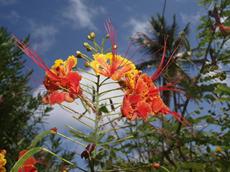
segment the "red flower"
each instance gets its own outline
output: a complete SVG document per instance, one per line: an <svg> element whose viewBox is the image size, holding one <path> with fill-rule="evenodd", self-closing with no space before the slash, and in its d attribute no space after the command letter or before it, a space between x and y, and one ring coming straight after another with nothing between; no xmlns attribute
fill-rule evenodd
<svg viewBox="0 0 230 172"><path fill-rule="evenodd" d="M35 166L37 164L37 160L33 157L31 157L27 159L21 167L22 168L19 168L18 172L37 172L37 170ZM22 150L19 154L19 158L20 158L29 150Z"/></svg>
<svg viewBox="0 0 230 172"><path fill-rule="evenodd" d="M73 56L69 56L67 60L65 61L64 61L60 59L56 60L54 65L49 69L42 59L42 58L38 56L36 52L28 48L25 44L21 42L16 38L15 39L19 48L29 57L41 68L46 72L46 76L44 82L44 86L45 86L47 90L47 94L43 97L43 102L49 104L54 104L58 103L59 104L63 102L63 101L72 102L78 97L81 93L80 83L81 77L77 71L73 71L73 69L76 65L77 63L77 59Z"/></svg>
<svg viewBox="0 0 230 172"><path fill-rule="evenodd" d="M141 118L145 120L147 119L148 115L168 114L172 114L176 120L180 121L181 122L186 125L190 124L180 115L180 114L176 112L172 112L168 106L164 104L163 100L160 96L160 91L167 90L179 91L171 86L173 86L172 84L168 84L162 87L156 87L154 83L152 82L154 81L158 78L164 69L168 66L171 59L172 59L173 55L171 55L167 63L163 66L165 57L166 49L166 44L165 44L163 52L162 59L158 68L154 74L151 77L144 73L140 72L136 73L134 77L132 77L133 81L133 87L127 87L126 90L121 109L122 115L127 118L131 120L133 120L137 118Z"/></svg>
<svg viewBox="0 0 230 172"><path fill-rule="evenodd" d="M91 143L87 145L85 149L81 154L81 158L83 158L88 159L93 151L95 150L96 146L95 144Z"/></svg>

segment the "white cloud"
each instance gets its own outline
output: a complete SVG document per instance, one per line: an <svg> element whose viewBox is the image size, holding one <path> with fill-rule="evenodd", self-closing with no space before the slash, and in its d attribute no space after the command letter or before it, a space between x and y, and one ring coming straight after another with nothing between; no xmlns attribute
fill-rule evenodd
<svg viewBox="0 0 230 172"><path fill-rule="evenodd" d="M39 52L43 52L43 53L49 50L55 42L55 37L58 31L59 30L55 27L51 25L40 25L33 23L31 25L31 42L33 49L34 49Z"/></svg>
<svg viewBox="0 0 230 172"><path fill-rule="evenodd" d="M133 36L138 32L145 32L143 33L149 32L150 25L148 20L140 20L133 18L131 18L125 25L126 27L130 27L131 29L131 33Z"/></svg>
<svg viewBox="0 0 230 172"><path fill-rule="evenodd" d="M91 129L73 118L73 116L79 117L79 114L74 113L67 110L64 110L61 106L57 105L53 105L53 109L50 113L50 115L47 120L48 125L45 127L49 128L56 127L61 130L64 130L65 126L68 125L74 126L79 129ZM118 106L118 103L122 103L123 93L121 90L117 90L100 97L101 100L109 97L121 95L121 97L114 98L112 99L115 106ZM79 99L78 99L74 101L76 102L70 103L65 103L63 104L74 110L80 113L84 113L85 109ZM92 113L86 113L80 120L85 123L93 127L94 127L94 122L93 122L87 118L90 118L95 119L95 115L92 111ZM85 73L81 73L82 77L83 78L81 83L85 85L91 86L92 84L91 82L86 79L90 79L96 81L96 77L94 77L90 75ZM104 91L116 88L120 87L119 86L118 84L108 84L101 87L101 92ZM34 91L34 95L36 95L43 92L44 94L45 89L43 85L41 85ZM102 104L109 104L109 99L99 102ZM110 120L118 117L120 115L119 114L108 117ZM108 122L108 118L104 117L102 123L104 123ZM120 112L120 108L117 108L118 109L112 113L114 114ZM90 98L90 94L84 93L84 95ZM105 83L113 82L115 81L109 80L108 79ZM105 128L111 127L112 126L106 125ZM103 77L101 77L101 80L106 79ZM82 88L86 89L83 85ZM119 124L123 123L122 122L121 120ZM109 105L109 110L111 110Z"/></svg>
<svg viewBox="0 0 230 172"><path fill-rule="evenodd" d="M0 4L3 5L11 5L16 3L16 0L0 0Z"/></svg>
<svg viewBox="0 0 230 172"><path fill-rule="evenodd" d="M105 9L102 7L91 7L85 4L86 2L87 1L79 0L69 0L69 4L67 8L64 10L63 15L65 19L68 19L75 28L83 28L96 29L96 27L94 23L94 19L100 14L101 14L105 13Z"/></svg>
<svg viewBox="0 0 230 172"><path fill-rule="evenodd" d="M190 14L180 13L181 18L183 22L187 24L188 23L190 23L194 25L198 23L199 23L200 19L200 17L203 15L199 12L194 13L196 14Z"/></svg>

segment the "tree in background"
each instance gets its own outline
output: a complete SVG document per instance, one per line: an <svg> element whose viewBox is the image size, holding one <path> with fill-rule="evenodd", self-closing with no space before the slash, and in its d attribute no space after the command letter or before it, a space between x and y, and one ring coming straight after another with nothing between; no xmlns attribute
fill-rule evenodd
<svg viewBox="0 0 230 172"><path fill-rule="evenodd" d="M178 29L178 25L176 21L176 16L173 16L173 20L171 25L167 25L165 17L160 15L155 16L157 17L151 17L150 22L150 28L151 34L143 33L139 33L131 39L140 47L140 49L146 56L145 61L137 65L141 69L146 69L159 66L160 60L163 53L163 49L165 41L167 46L166 53L166 58L164 66L172 55L173 56L177 57L172 61L170 66L165 70L164 74L160 79L161 83L164 85L170 82L176 82L180 83L182 79L183 80L188 82L191 80L189 76L185 70L190 63L185 59L191 57L191 52L189 43L187 38L189 31L189 24L187 24L179 33ZM168 91L162 93L165 102L168 106L170 103L170 95Z"/></svg>
<svg viewBox="0 0 230 172"><path fill-rule="evenodd" d="M21 60L22 52L16 47L14 42L9 34L5 28L1 27L0 30L0 57L1 61L0 66L0 148L7 150L7 165L10 166L15 162L18 156L18 152L26 147L31 141L34 136L39 132L39 128L37 124L41 124L43 119L48 111L48 109L42 109L39 107L41 104L41 97L32 97L31 89L28 84L29 79L32 72L25 72L25 61Z"/></svg>
<svg viewBox="0 0 230 172"><path fill-rule="evenodd" d="M184 125L182 118L176 118L179 122L175 121L171 122L171 118L163 117L168 111L151 111L147 119L143 114L143 120L135 120L136 116L148 112L150 108L144 108L143 104L139 104L139 112L133 110L129 115L135 118L131 120L122 120L126 111L136 109L137 93L130 101L131 106L122 106L121 113L115 111L120 107L120 103L114 103L113 99L124 95L109 96L103 99L101 95L120 89L120 87L107 90L101 89L104 85L114 83L108 80L110 76L115 81L114 68L118 69L125 68L132 63L121 58L115 58L117 46L115 42L113 28L110 21L106 28L112 43L112 59L110 53L103 55L91 61L90 57L78 51L76 56L85 60L87 65L92 67L108 78L100 78L100 75L82 70L95 78L92 80L88 79L92 84L83 84L79 82L79 75L72 69L77 63L76 57L70 56L66 61L56 60L53 69L55 73L49 72L47 76L56 87L48 92L46 102L52 104L57 103L64 108L74 114L74 118L87 127L87 132L78 127L67 126L72 137L66 136L54 130L57 136L61 136L74 143L80 145L84 149L80 156L86 160L88 170L78 167L82 171L137 171L142 172L158 170L163 171L229 171L230 167L229 137L230 107L229 100L230 90L226 79L229 73L226 69L229 64L229 52L228 48L229 34L224 29L228 28L229 4L228 0L222 1L203 0L200 4L214 8L201 18L201 24L198 29L198 44L191 50L186 35L188 29L187 25L181 34L177 34L175 17L171 27L166 26L164 17L159 16L151 20L154 36L150 37L146 34L139 34L136 40L142 47L144 51L152 55L150 60L139 66L144 68L148 64L157 66L158 57L162 57L162 48L166 39L168 49L166 53L166 59L171 60L171 65L167 66L167 62L158 69L162 69L166 65L168 69L160 71L162 84L173 83L176 79L176 85L185 93L177 92L170 93L162 92L165 101L172 111L178 112L189 121L191 125ZM104 53L104 47L101 48L95 40L95 33L90 33L87 38L92 42L83 44L87 51ZM42 148L32 144L31 149L27 153L28 157L39 152L48 152L66 162L72 167L76 165L58 156L59 150L54 146L57 151L53 153L47 149ZM85 108L82 113L60 103L65 101L72 102L78 97ZM32 60L36 55L22 43L18 39L17 44ZM66 84L66 79L70 83L76 80L75 87L81 86L82 90L87 92L90 96L86 98L82 96L78 89L70 89L74 84ZM17 170L23 163L21 157L12 170ZM68 71L65 76L59 77L59 72L67 67ZM124 89L126 84L117 78L119 86ZM147 91L138 82L138 92ZM70 71L74 74L74 80L68 77ZM156 96L148 92L152 96L144 95L150 100ZM113 65L115 61L121 59L120 65ZM135 75L136 68L134 68L135 79L139 80L139 73ZM187 65L194 70L190 73L186 69ZM84 118L89 120L93 123L83 122ZM107 122L103 120L104 116L108 118ZM149 87L153 80L148 80ZM131 82L128 88L133 89ZM161 87L157 87L157 91L161 91ZM44 132L51 135L52 131ZM125 81L133 81L127 79L125 74ZM157 103L153 108L159 108ZM113 119L108 117L116 115ZM52 168L49 164L46 168ZM47 90L51 89L48 84ZM224 23L220 18L225 19ZM104 127L108 124L109 128ZM219 17L217 21L217 12ZM101 44L104 45L104 39ZM123 62L127 64L122 66Z"/></svg>
<svg viewBox="0 0 230 172"><path fill-rule="evenodd" d="M131 152L136 152L132 161L133 165L139 169L145 163L153 163L160 162L161 165L165 166L171 171L229 171L230 167L229 164L230 158L229 153L229 122L230 118L229 113L230 108L229 99L229 86L227 86L228 80L229 50L229 33L221 28L219 24L216 20L215 13L217 12L219 17L225 21L221 24L228 28L229 24L229 10L230 2L226 0L222 1L204 0L200 4L210 10L205 16L201 17L201 23L198 29L198 36L199 44L194 46L192 49L188 47L189 43L183 44L185 48L182 52L180 48L176 51L174 61L164 73L163 78L168 82L173 77L180 80L178 85L185 91L184 96L175 92L169 98L172 108L179 112L191 122L191 127L183 128L181 123L170 123L165 119L162 127L156 124L154 118L142 123L140 122L136 123L137 128L130 129L130 133L136 136L134 141L124 145L123 151L128 149ZM161 51L164 39L168 36L168 58L178 45L174 46L176 41L173 34L176 27L174 21L172 26L166 29L164 17L158 16L157 19L152 17L149 23L153 26L152 32L150 36L144 33L138 34L135 40L142 47L142 51L146 52L151 55L147 61L139 65L141 68L145 68L152 64L157 65L158 59L162 55L157 51ZM188 66L193 69L190 73L185 70ZM146 167L139 171L147 171ZM124 165L121 161L120 166ZM125 164L129 166L130 162Z"/></svg>
<svg viewBox="0 0 230 172"><path fill-rule="evenodd" d="M29 81L32 71L25 71L25 61L22 60L22 51L16 47L15 42L5 28L1 27L0 30L0 56L1 60L0 69L0 148L6 150L7 166L9 169L17 161L19 152L24 149L27 149L33 139L41 130L42 124L44 121L44 117L48 116L48 113L52 108L42 106L41 96L34 97L29 86ZM47 145L54 153L59 153L68 160L72 160L75 154L74 152L66 151L62 151L61 146L62 142L60 138L55 138L51 135L43 139L39 142L39 145ZM37 169L48 172L59 171L65 168L65 163L56 160L51 156L41 154L39 161L41 165Z"/></svg>

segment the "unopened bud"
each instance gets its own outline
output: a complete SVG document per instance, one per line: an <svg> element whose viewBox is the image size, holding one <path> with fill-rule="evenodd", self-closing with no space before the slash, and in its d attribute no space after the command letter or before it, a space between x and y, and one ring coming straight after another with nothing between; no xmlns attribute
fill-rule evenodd
<svg viewBox="0 0 230 172"><path fill-rule="evenodd" d="M90 67L90 64L87 62L85 62L84 66L86 67Z"/></svg>
<svg viewBox="0 0 230 172"><path fill-rule="evenodd" d="M84 42L83 45L86 49L87 51L91 51L92 49L90 45L86 42Z"/></svg>
<svg viewBox="0 0 230 172"><path fill-rule="evenodd" d="M82 58L82 53L80 51L76 51L76 57L78 58Z"/></svg>
<svg viewBox="0 0 230 172"><path fill-rule="evenodd" d="M0 153L4 155L6 154L6 150L5 149L1 149L3 150L0 150Z"/></svg>
<svg viewBox="0 0 230 172"><path fill-rule="evenodd" d="M113 46L113 49L117 49L118 47L115 43Z"/></svg>
<svg viewBox="0 0 230 172"><path fill-rule="evenodd" d="M52 134L57 134L57 128L51 128L50 131Z"/></svg>
<svg viewBox="0 0 230 172"><path fill-rule="evenodd" d="M86 37L90 40L94 40L94 39L96 36L97 35L93 32L90 32L88 36Z"/></svg>
<svg viewBox="0 0 230 172"><path fill-rule="evenodd" d="M152 168L159 169L160 167L160 163L153 162L155 163L152 164Z"/></svg>

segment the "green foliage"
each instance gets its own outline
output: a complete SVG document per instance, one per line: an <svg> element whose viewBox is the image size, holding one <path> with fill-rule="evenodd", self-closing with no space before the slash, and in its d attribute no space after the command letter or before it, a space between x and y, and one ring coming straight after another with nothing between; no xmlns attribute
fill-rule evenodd
<svg viewBox="0 0 230 172"><path fill-rule="evenodd" d="M185 95L174 93L170 95L171 109L175 109L188 119L191 124L191 127L184 127L176 122L169 122L170 118L166 120L162 118L157 122L153 122L150 118L148 121L135 123L135 126L127 130L127 134L131 134L135 137L131 141L125 144L117 150L122 152L126 150L130 153L128 161L118 162L120 168L125 168L130 164L138 166L136 170L143 169L140 164L144 162L149 163L160 162L160 164L172 171L229 171L230 166L229 145L229 124L230 118L229 114L230 106L229 102L230 88L226 83L228 83L229 73L227 65L229 65L229 51L228 47L229 35L224 35L218 30L211 30L215 22L209 15L207 10L207 15L201 17L201 23L198 29L197 39L200 41L194 48L184 48L184 54L188 54L187 51L191 51L192 56L183 59L183 63L180 63L181 59L178 57L163 75L165 81L171 81L170 74L176 77L175 73L178 71L179 75L186 74L186 77L180 77L178 84L185 91ZM149 65L153 65L157 66L158 59L162 54L157 52L164 43L164 35L171 35L171 41L167 42L169 46L166 59L168 58L175 47L172 40L172 34L169 34L168 30L174 31L174 27L175 19L171 26L167 26L163 17L159 16L150 18L153 29L152 35L155 37L150 37L146 34L142 34L136 39L136 43L142 47L142 51L147 52L152 59L148 60L140 65L141 68L145 68ZM209 6L214 3L218 7L222 14L226 14L229 8L229 1L215 1L210 0L201 2L204 6ZM189 68L193 69L193 73L187 73L184 66L187 62ZM219 145L222 149L219 153L216 149ZM229 23L229 16L224 23L225 24ZM131 152L136 152L133 156Z"/></svg>
<svg viewBox="0 0 230 172"><path fill-rule="evenodd" d="M14 42L9 34L5 29L1 27L0 30L0 61L1 59L0 68L0 132L0 149L6 149L7 153L7 166L10 166L14 163L18 156L19 151L25 148L31 141L33 136L36 135L39 129L37 124L40 124L46 115L44 111L38 108L41 103L41 97L39 96L35 98L32 95L30 87L28 86L28 82L32 71L26 73L24 66L25 61L21 58L22 52L15 46Z"/></svg>
<svg viewBox="0 0 230 172"><path fill-rule="evenodd" d="M74 118L85 127L83 130L80 126L68 126L70 136L59 133L50 137L52 144L50 148L45 150L58 158L62 151L59 149L60 141L56 136L62 137L84 148L81 155L91 172L98 171L135 171L139 172L150 171L161 171L184 172L191 171L195 172L210 171L230 171L230 130L230 118L229 114L230 108L230 87L226 84L230 81L226 81L230 74L226 69L229 64L229 51L226 47L229 39L229 35L223 34L214 27L216 21L212 19L207 10L207 14L200 19L201 23L198 28L197 39L199 43L192 48L187 37L189 30L189 25L186 25L181 32L177 31L178 27L174 16L171 25L167 25L164 17L159 15L151 18L150 23L152 27L152 37L144 33L139 35L135 40L137 45L141 45L142 51L150 55L151 58L139 65L139 68L146 69L148 65L158 65L165 39L168 35L167 46L166 59L170 59L171 55L175 56L171 65L168 69L163 72L161 79L163 85L177 80L177 86L181 88L185 94L177 92L170 93L166 92L161 93L165 103L188 120L192 125L186 126L170 117L163 117L159 115L154 115L145 121L137 120L132 121L122 120L121 113L116 111L121 105L114 100L117 96L109 96L109 94L121 88L111 88L105 91L103 87L114 82L106 78L102 78L98 75L85 71L85 73L90 74L91 79L87 78L89 84L80 86L88 94L80 97L80 104L86 109L83 113L73 110L67 106L60 105L74 114ZM219 10L222 16L228 15L229 1L223 1L203 0L200 2L204 7L214 4ZM89 43L84 43L85 48L89 51L104 53L105 37L102 42L102 47L96 42L95 37L89 39L93 45L92 47ZM48 164L45 169L53 171L57 170L55 166L60 166L60 163ZM32 144L34 147L36 142L49 133L48 131L38 136ZM68 155L64 154L68 160L73 159L73 153ZM46 160L55 160L53 156L48 156ZM84 54L79 54L88 61L88 56ZM82 171L88 171L78 166L75 167ZM160 167L154 167L154 163L160 163ZM187 69L194 69L190 74ZM224 22L229 23L229 18ZM123 125L118 125L120 121ZM60 158L67 162L64 158Z"/></svg>

